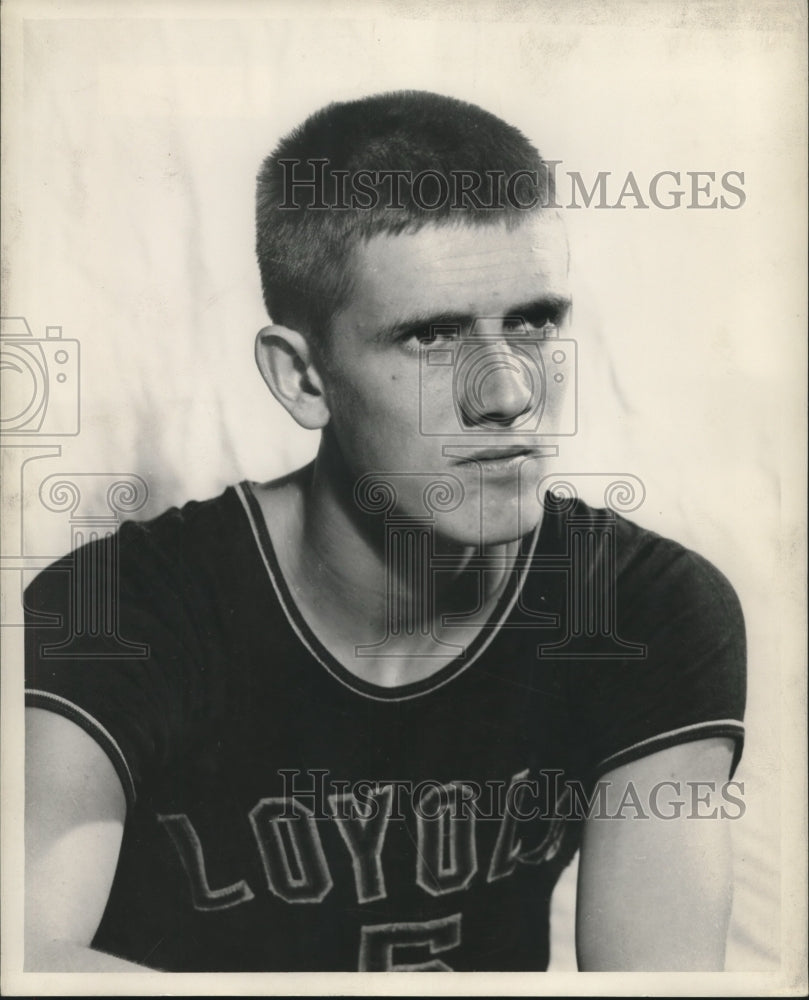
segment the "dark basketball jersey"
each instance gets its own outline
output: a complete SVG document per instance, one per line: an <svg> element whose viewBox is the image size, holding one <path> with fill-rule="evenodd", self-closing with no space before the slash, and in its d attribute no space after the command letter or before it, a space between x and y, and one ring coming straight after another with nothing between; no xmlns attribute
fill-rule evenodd
<svg viewBox="0 0 809 1000"><path fill-rule="evenodd" d="M59 712L80 725L107 751L127 793L128 809L119 867L94 947L166 971L543 970L549 960L549 911L552 889L577 848L583 808L598 778L621 764L676 743L717 735L732 736L740 753L744 702L744 626L736 597L725 578L703 558L606 510L549 503L539 531L523 540L517 566L495 612L468 648L428 679L389 689L358 679L333 658L309 629L283 579L260 509L248 483L216 499L173 509L149 523L125 523L113 539L94 542L42 572L27 591L27 704ZM102 600L104 620L88 623L88 597L104 565L115 585Z"/></svg>

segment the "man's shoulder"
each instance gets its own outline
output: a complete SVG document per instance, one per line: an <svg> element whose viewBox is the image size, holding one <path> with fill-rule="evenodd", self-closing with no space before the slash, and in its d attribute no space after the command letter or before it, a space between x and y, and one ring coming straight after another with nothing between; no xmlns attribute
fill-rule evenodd
<svg viewBox="0 0 809 1000"><path fill-rule="evenodd" d="M738 600L734 587L722 571L710 560L688 545L640 523L631 517L610 508L595 507L579 499L557 512L554 535L561 550L573 557L572 549L577 548L581 554L579 565L585 570L607 572L623 596L636 595L637 599L655 603L677 601L690 605L723 604L730 614L740 614Z"/></svg>
<svg viewBox="0 0 809 1000"><path fill-rule="evenodd" d="M202 500L192 499L180 505L172 505L153 517L142 520L129 520L122 523L119 532L122 539L130 535L146 538L168 539L172 536L194 536L218 538L223 530L239 529L243 520L243 512L239 497L244 488L244 483L229 485L219 494Z"/></svg>
<svg viewBox="0 0 809 1000"><path fill-rule="evenodd" d="M169 507L151 518L123 521L116 530L97 535L54 561L29 584L27 592L28 603L37 603L37 595L63 589L65 577L75 577L78 572L87 572L90 566L104 564L115 568L118 585L125 585L135 579L165 583L180 576L192 575L205 563L221 563L227 552L232 553L249 542L249 530L240 498L243 484L228 486L218 495L202 500L193 500Z"/></svg>

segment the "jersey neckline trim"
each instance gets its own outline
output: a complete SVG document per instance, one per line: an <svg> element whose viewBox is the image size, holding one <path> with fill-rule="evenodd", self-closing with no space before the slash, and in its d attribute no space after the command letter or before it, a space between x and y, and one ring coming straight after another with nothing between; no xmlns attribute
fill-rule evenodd
<svg viewBox="0 0 809 1000"><path fill-rule="evenodd" d="M497 624L484 626L469 644L466 651L426 678L406 684L387 687L359 678L341 664L316 636L300 611L286 583L260 505L250 482L245 480L234 487L244 509L258 549L274 591L288 622L299 640L307 650L339 683L357 693L374 700L387 702L402 701L425 695L442 687L465 672L474 664L493 641L510 615L523 589L542 526L548 513L532 532L528 555L521 570L513 569L508 583L497 603L489 621Z"/></svg>

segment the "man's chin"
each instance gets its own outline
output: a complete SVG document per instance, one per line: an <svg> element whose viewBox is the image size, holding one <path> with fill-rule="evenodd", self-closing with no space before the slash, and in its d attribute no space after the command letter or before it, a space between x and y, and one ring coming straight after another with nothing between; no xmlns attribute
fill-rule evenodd
<svg viewBox="0 0 809 1000"><path fill-rule="evenodd" d="M356 509L376 521L380 519L387 524L386 534L397 534L405 529L421 529L431 534L444 551L461 547L477 549L506 545L529 535L541 520L543 507L537 495L539 476L536 462L525 463L516 480L510 476L487 483L478 468L469 469L465 466L431 471L386 470L364 474L354 482L352 499Z"/></svg>
<svg viewBox="0 0 809 1000"><path fill-rule="evenodd" d="M438 539L453 546L481 549L507 545L517 541L534 531L541 519L542 507L537 503L530 506L522 505L507 506L496 510L459 510L435 519L435 533Z"/></svg>

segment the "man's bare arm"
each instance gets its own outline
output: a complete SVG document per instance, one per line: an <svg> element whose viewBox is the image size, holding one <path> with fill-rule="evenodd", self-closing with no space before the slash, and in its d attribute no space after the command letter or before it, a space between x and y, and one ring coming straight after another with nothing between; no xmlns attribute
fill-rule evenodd
<svg viewBox="0 0 809 1000"><path fill-rule="evenodd" d="M58 714L41 709L26 709L25 910L25 971L93 972L98 971L149 971L143 967L94 950L90 946L104 911L116 869L126 812L124 791L110 760L97 743L77 725Z"/></svg>
<svg viewBox="0 0 809 1000"><path fill-rule="evenodd" d="M576 934L579 968L586 971L673 971L722 970L732 897L732 870L728 819L694 817L691 781L713 782L718 791L728 778L733 742L724 738L713 738L680 745L655 753L607 773L602 780L609 783L606 814L616 815L630 781L648 819L638 819L631 804L623 808L624 819L588 819L585 826L578 879ZM668 785L659 788L658 811L673 814L675 798L686 803L679 818L664 819L653 816L649 807L654 787L664 781L680 782L681 795ZM722 798L713 794L711 805L703 803L695 809L700 815L709 813ZM696 791L705 797L706 785Z"/></svg>

